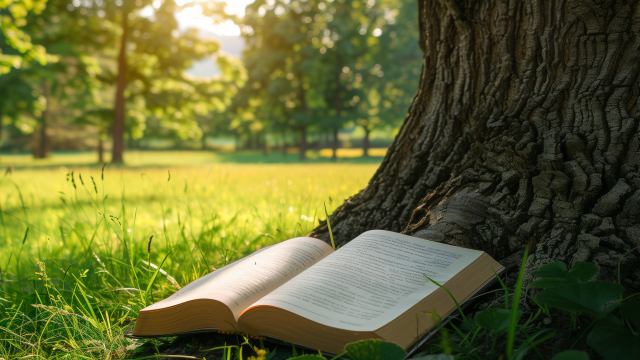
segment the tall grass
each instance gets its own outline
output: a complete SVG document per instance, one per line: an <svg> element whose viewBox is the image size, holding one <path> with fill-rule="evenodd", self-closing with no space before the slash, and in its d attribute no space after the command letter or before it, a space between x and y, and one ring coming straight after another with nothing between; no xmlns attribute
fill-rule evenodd
<svg viewBox="0 0 640 360"><path fill-rule="evenodd" d="M134 342L122 336L140 309L171 294L186 284L258 249L292 237L304 235L318 224L317 216L325 200L330 211L364 186L377 165L242 165L226 164L188 168L67 168L62 166L40 169L20 169L0 180L0 358L122 358Z"/></svg>

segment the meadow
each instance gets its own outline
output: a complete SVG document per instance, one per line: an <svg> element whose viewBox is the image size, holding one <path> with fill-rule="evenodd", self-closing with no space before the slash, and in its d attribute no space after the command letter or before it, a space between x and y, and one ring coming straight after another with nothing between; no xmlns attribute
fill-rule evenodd
<svg viewBox="0 0 640 360"><path fill-rule="evenodd" d="M0 178L0 359L145 359L173 357L195 359L284 360L296 355L296 349L259 342L259 349L237 334L211 334L144 341L125 337L141 308L168 296L190 282L266 246L310 232L324 216L324 203L330 212L364 187L376 170L381 158L341 158L336 164L319 157L300 164L291 157L251 153L223 154L196 152L129 152L126 166L92 164L93 154L60 154L43 161L35 161L24 155L0 156L0 167L12 164ZM640 305L635 296L624 289L620 271L616 282L592 280L598 270L595 264L578 262L568 270L563 263L550 263L531 273L540 279L523 286L527 257L526 250L520 267L500 280L501 287L481 296L481 306L473 306L450 317L435 328L433 334L412 360L495 359L524 359L583 360L603 358L607 360L636 359L639 351ZM373 360L390 350L396 355L385 360L402 360L406 352L396 344L366 340L345 346L345 355L354 360ZM634 247L618 260L618 269L624 257L635 251Z"/></svg>
<svg viewBox="0 0 640 360"><path fill-rule="evenodd" d="M236 158L204 152L128 153L127 166L90 165L92 154L62 154L37 163L25 156L0 156L0 166L14 166L0 177L0 359L21 358L123 358L137 343L122 336L140 309L169 295L188 283L260 248L307 233L324 217L323 203L330 212L347 198L362 189L375 171L380 158L341 161L334 163L311 159L312 164L277 164L282 155L240 154ZM258 157L266 164L243 164Z"/></svg>

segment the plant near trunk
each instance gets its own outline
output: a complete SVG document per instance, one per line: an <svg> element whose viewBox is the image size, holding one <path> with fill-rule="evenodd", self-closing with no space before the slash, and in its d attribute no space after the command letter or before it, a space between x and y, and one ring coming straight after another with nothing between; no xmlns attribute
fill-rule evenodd
<svg viewBox="0 0 640 360"><path fill-rule="evenodd" d="M573 331L577 329L578 315L583 314L590 316L593 320L581 333L576 342L588 331L587 344L594 349L607 360L617 360L634 359L640 351L640 301L624 301L634 296L623 298L622 294L625 289L620 284L604 281L588 281L599 271L593 263L578 262L566 273L564 263L555 262L545 265L532 273L542 278L533 282L530 287L545 289L536 296L536 301L540 304L561 309L571 313ZM614 314L617 309L619 315Z"/></svg>

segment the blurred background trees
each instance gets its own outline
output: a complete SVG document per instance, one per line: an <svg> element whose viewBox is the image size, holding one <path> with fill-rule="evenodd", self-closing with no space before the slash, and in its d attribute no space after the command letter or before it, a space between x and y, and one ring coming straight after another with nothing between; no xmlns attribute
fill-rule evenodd
<svg viewBox="0 0 640 360"><path fill-rule="evenodd" d="M335 159L338 147L361 144L365 157L376 135L382 146L391 141L412 99L421 62L416 24L417 6L412 0L245 0L246 11L227 11L240 3L235 1L142 0L0 0L0 151L31 151L36 158L46 157L51 150L96 150L98 161L104 161L105 149L110 149L112 162L122 162L124 149L170 147L251 149L269 152L278 147L284 153L296 151L303 160L310 150L326 149ZM232 31L215 33L216 26ZM211 23L202 27L203 19Z"/></svg>

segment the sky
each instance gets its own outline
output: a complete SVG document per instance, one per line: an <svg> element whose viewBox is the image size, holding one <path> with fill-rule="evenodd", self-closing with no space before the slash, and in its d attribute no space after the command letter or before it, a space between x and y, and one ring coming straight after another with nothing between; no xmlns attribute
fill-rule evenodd
<svg viewBox="0 0 640 360"><path fill-rule="evenodd" d="M239 27L229 20L221 24L214 24L211 18L202 15L202 8L198 5L185 8L175 15L181 29L185 29L190 27L194 27L221 36L236 36L240 35L240 31ZM226 9L227 13L237 15L243 18L246 5L254 2L254 0L209 0L212 1L221 1L227 4ZM194 0L176 0L177 5L187 5Z"/></svg>
<svg viewBox="0 0 640 360"><path fill-rule="evenodd" d="M188 6L176 13L176 18L178 22L180 31L194 27L200 30L201 36L209 38L212 37L217 38L221 44L221 50L233 56L240 57L244 46L244 40L239 37L241 29L230 20L221 24L214 24L212 19L202 15L202 10L199 5L193 6L187 5L194 0L175 0L178 5L186 5ZM216 75L220 72L214 59L208 57L194 62L193 67L186 72L192 75L200 77L208 77ZM227 5L225 9L227 13L243 17L246 6L254 2L254 0L208 0L211 1L224 1Z"/></svg>

